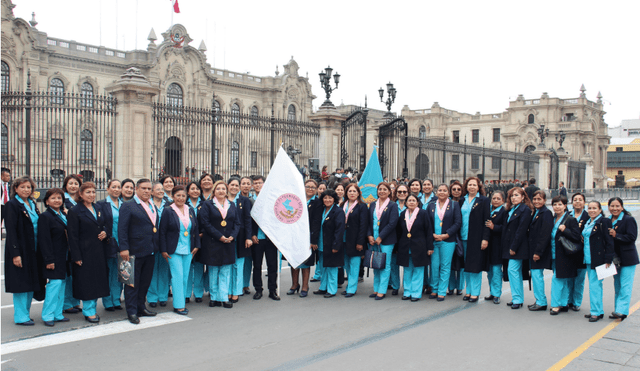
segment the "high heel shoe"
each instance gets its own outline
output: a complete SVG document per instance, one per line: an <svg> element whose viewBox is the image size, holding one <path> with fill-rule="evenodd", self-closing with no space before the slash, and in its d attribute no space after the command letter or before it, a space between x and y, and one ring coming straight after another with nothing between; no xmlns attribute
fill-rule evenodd
<svg viewBox="0 0 640 371"><path fill-rule="evenodd" d="M289 295L293 295L297 293L298 292L299 292L301 286L299 284L296 288L290 289L289 290L286 294Z"/></svg>
<svg viewBox="0 0 640 371"><path fill-rule="evenodd" d="M303 297L301 298L307 297L308 293L308 291L302 290L304 291L300 291L299 297Z"/></svg>

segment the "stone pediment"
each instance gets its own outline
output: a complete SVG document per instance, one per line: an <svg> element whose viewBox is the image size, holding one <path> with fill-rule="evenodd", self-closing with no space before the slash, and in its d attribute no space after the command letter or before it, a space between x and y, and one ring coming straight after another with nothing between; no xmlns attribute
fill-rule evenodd
<svg viewBox="0 0 640 371"><path fill-rule="evenodd" d="M177 49L181 49L188 45L192 40L188 34L186 29L183 25L179 24L175 24L169 28L166 32L162 33L164 39L161 45L164 46L165 44Z"/></svg>

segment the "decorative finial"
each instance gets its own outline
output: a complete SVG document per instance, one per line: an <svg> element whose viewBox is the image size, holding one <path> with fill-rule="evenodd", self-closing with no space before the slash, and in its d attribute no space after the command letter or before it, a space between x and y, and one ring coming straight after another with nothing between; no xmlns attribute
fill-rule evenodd
<svg viewBox="0 0 640 371"><path fill-rule="evenodd" d="M363 107L367 108L367 95L365 95L365 106Z"/></svg>
<svg viewBox="0 0 640 371"><path fill-rule="evenodd" d="M202 40L198 49L199 51L203 52L207 51L207 50L204 40Z"/></svg>
<svg viewBox="0 0 640 371"><path fill-rule="evenodd" d="M586 89L584 85L585 84L582 84L580 90L581 91L580 98L586 98L586 94L585 93Z"/></svg>
<svg viewBox="0 0 640 371"><path fill-rule="evenodd" d="M277 64L275 74L277 77L279 75L278 66Z"/></svg>
<svg viewBox="0 0 640 371"><path fill-rule="evenodd" d="M35 12L32 12L32 20L30 21L29 22L31 26L35 28L35 27L38 23L35 18Z"/></svg>
<svg viewBox="0 0 640 371"><path fill-rule="evenodd" d="M597 99L597 103L602 103L602 98L603 98L600 91L599 91L597 95L598 101Z"/></svg>
<svg viewBox="0 0 640 371"><path fill-rule="evenodd" d="M157 37L155 33L153 28L152 28L149 34L147 39L152 43L154 43L155 40L157 40Z"/></svg>

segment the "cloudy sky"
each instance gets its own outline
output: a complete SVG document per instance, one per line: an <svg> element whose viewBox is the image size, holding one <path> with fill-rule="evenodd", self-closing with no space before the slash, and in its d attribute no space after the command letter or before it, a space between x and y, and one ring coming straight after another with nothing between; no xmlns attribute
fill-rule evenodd
<svg viewBox="0 0 640 371"><path fill-rule="evenodd" d="M196 48L203 39L208 47L207 58L212 66L260 76L272 75L293 57L299 63L301 76L308 72L316 97L314 107L322 104L324 94L318 81L318 73L329 65L342 75L339 89L332 96L333 103L363 104L366 94L371 108L385 109L376 91L390 80L398 91L393 110L398 112L405 104L411 109L429 108L436 100L442 107L468 113L497 113L506 110L509 101L522 94L528 99L536 99L545 91L552 97L573 98L578 97L581 84L585 84L587 97L595 102L598 91L602 92L607 113L605 120L611 126L617 126L622 119L640 119L640 32L638 27L639 1L461 1L358 1L354 0L296 1L223 1L179 0L181 13L173 15L173 22L185 25ZM13 0L15 16L30 20L32 12L36 12L37 28L53 37L126 50L146 48L149 31L153 27L159 39L171 24L171 0Z"/></svg>

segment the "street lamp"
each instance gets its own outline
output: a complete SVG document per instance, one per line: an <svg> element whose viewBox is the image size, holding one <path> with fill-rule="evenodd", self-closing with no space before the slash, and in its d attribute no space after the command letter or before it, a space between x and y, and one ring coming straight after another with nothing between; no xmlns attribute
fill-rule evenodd
<svg viewBox="0 0 640 371"><path fill-rule="evenodd" d="M333 107L333 103L330 101L330 97L333 90L337 90L340 78L340 75L336 72L333 76L335 84L335 88L331 88L331 78L333 69L331 67L327 67L323 72L319 73L320 78L321 86L325 91L326 95L326 99L322 106L325 107Z"/></svg>
<svg viewBox="0 0 640 371"><path fill-rule="evenodd" d="M560 146L559 149L560 150L564 150L562 146L563 146L563 142L565 141L566 137L566 135L563 130L560 130L555 136L556 142L558 142Z"/></svg>
<svg viewBox="0 0 640 371"><path fill-rule="evenodd" d="M549 136L549 129L546 129L545 131L545 126L543 123L538 130L538 135L540 139L540 146L543 147L545 146L544 143L545 138Z"/></svg>
<svg viewBox="0 0 640 371"><path fill-rule="evenodd" d="M396 94L396 90L393 86L393 84L389 82L390 83L386 84L387 88L387 93L388 97L386 101L386 103L383 99L384 94L384 90L382 87L378 90L381 101L385 103L387 107L388 112L383 116L386 117L392 117L391 108L392 104L395 102Z"/></svg>

